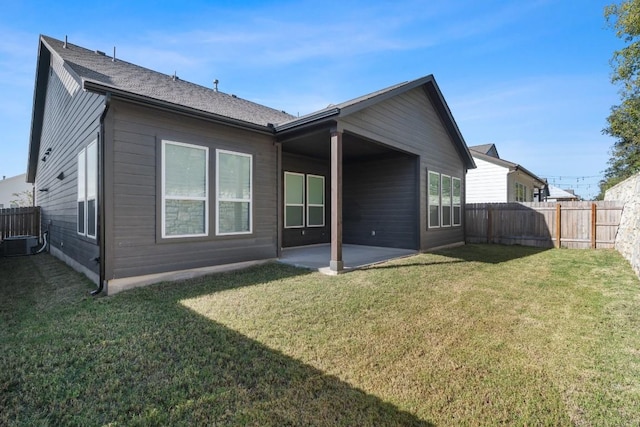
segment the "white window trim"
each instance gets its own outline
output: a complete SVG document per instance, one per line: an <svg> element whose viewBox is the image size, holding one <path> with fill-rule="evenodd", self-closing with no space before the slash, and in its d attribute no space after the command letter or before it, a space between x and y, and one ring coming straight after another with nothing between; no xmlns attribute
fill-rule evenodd
<svg viewBox="0 0 640 427"><path fill-rule="evenodd" d="M201 237L208 236L209 232L209 168L209 151L208 147L167 140L162 140L161 181L161 218L162 238L167 239L182 238ZM166 197L166 146L169 145L175 145L205 151L205 197L197 196L174 196ZM166 235L166 200L188 200L205 201L204 222L205 220L204 233L180 235Z"/></svg>
<svg viewBox="0 0 640 427"><path fill-rule="evenodd" d="M319 175L307 174L306 179L306 199L307 205L306 209L307 217L307 226L311 228L314 227L325 227L325 220L326 212L325 207L326 203L325 198L325 177ZM323 204L313 204L309 202L309 179L310 177L322 179L322 192ZM309 207L322 207L322 225L311 225L309 219L310 214L309 213Z"/></svg>
<svg viewBox="0 0 640 427"><path fill-rule="evenodd" d="M442 214L441 211L441 190L442 192L441 183L441 174L437 172L433 171L427 171L427 207L428 205L427 214L428 228L440 228ZM431 192L430 194L431 184L431 175L437 175L438 185L439 185L438 204L438 225L431 225L431 206L436 206L431 204L430 200Z"/></svg>
<svg viewBox="0 0 640 427"><path fill-rule="evenodd" d="M289 229L304 228L306 223L305 220L305 199L306 195L305 193L305 175L301 173L291 172L284 171L285 178L284 181L284 203L285 207L284 212L284 228ZM303 188L302 203L287 203L286 199L287 191L287 184L286 176L289 175L298 176L302 177L303 184ZM287 226L287 209L288 206L298 207L302 207L302 225Z"/></svg>
<svg viewBox="0 0 640 427"><path fill-rule="evenodd" d="M460 178L452 177L452 226L461 226L462 218L462 183ZM454 182L460 182L459 186L460 192L459 199L460 197L460 203L456 204L454 201L454 189L455 187ZM459 221L457 224L455 221L455 216L454 211L457 206L460 210Z"/></svg>
<svg viewBox="0 0 640 427"><path fill-rule="evenodd" d="M452 194L453 187L452 182L452 178L450 175L442 174L441 173L440 192L440 225L444 228L448 228L452 226L453 214L452 203L453 199ZM445 204L443 200L443 196L444 182L445 178L448 178L449 182L449 202L447 206L450 208L449 215L449 224L444 224L444 210Z"/></svg>
<svg viewBox="0 0 640 427"><path fill-rule="evenodd" d="M216 149L216 181L215 185L216 197L216 235L219 236L242 235L253 234L253 155L249 154L220 149ZM250 190L248 199L230 198L221 198L219 194L219 171L220 173L219 160L220 154L228 154L241 156L249 158L249 180ZM249 231L221 233L219 229L220 223L220 202L234 202L249 203Z"/></svg>
<svg viewBox="0 0 640 427"><path fill-rule="evenodd" d="M84 232L79 232L79 223L76 224L76 228L77 234L94 240L97 238L98 220L98 200L97 196L98 188L98 173L97 140L94 140L81 150L77 158L77 178L79 183L81 171L79 161L81 157L83 159L82 172L82 177L84 180L84 194L80 194L79 189L77 189L77 202L84 201L84 215L83 219L84 225ZM90 158L88 157L89 148L96 145L96 157L92 159L95 163L95 177L89 177L88 171ZM94 226L95 234L89 234L89 213L88 208L90 200L94 200L94 214L95 222ZM89 180L89 179L93 178L95 181L96 194L90 199L88 194ZM77 210L76 213L76 222L78 218Z"/></svg>

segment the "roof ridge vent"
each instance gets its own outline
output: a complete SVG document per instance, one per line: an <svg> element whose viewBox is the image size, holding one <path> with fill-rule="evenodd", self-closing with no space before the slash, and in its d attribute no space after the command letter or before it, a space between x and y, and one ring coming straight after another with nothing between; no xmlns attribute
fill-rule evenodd
<svg viewBox="0 0 640 427"><path fill-rule="evenodd" d="M106 56L106 53L102 51L98 50L95 50L95 53L101 56Z"/></svg>

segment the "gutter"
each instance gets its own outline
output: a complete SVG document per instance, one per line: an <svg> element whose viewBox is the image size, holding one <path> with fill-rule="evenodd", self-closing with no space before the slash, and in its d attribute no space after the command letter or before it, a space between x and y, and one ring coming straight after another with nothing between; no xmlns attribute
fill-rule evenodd
<svg viewBox="0 0 640 427"><path fill-rule="evenodd" d="M91 292L91 296L96 296L103 291L106 278L105 264L106 258L106 246L105 239L106 235L105 224L105 181L105 154L106 150L105 145L105 126L104 122L110 107L111 101L111 92L106 92L103 112L100 117L99 144L99 163L98 167L99 173L98 199L99 213L99 267L99 280L97 288Z"/></svg>

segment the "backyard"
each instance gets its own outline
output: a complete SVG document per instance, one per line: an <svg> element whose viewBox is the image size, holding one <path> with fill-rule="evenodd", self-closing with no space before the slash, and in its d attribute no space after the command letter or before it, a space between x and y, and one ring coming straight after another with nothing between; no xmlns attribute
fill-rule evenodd
<svg viewBox="0 0 640 427"><path fill-rule="evenodd" d="M176 283L159 284L106 297L88 296L95 285L48 254L0 259L0 425L319 425L371 426L490 425L640 425L640 283L627 262L613 250L543 250L515 246L469 245L432 254L420 254L334 277L273 263L237 272L213 275Z"/></svg>

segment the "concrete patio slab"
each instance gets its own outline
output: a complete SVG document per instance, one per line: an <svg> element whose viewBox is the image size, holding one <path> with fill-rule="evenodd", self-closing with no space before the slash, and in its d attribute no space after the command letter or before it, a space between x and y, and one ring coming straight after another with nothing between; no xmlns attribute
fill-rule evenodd
<svg viewBox="0 0 640 427"><path fill-rule="evenodd" d="M353 270L397 258L413 255L419 253L415 250L345 244L342 249L343 251L343 258L345 271ZM296 247L283 249L279 262L294 266L316 270L328 274L336 274L329 269L330 255L330 244L321 244L317 245Z"/></svg>

